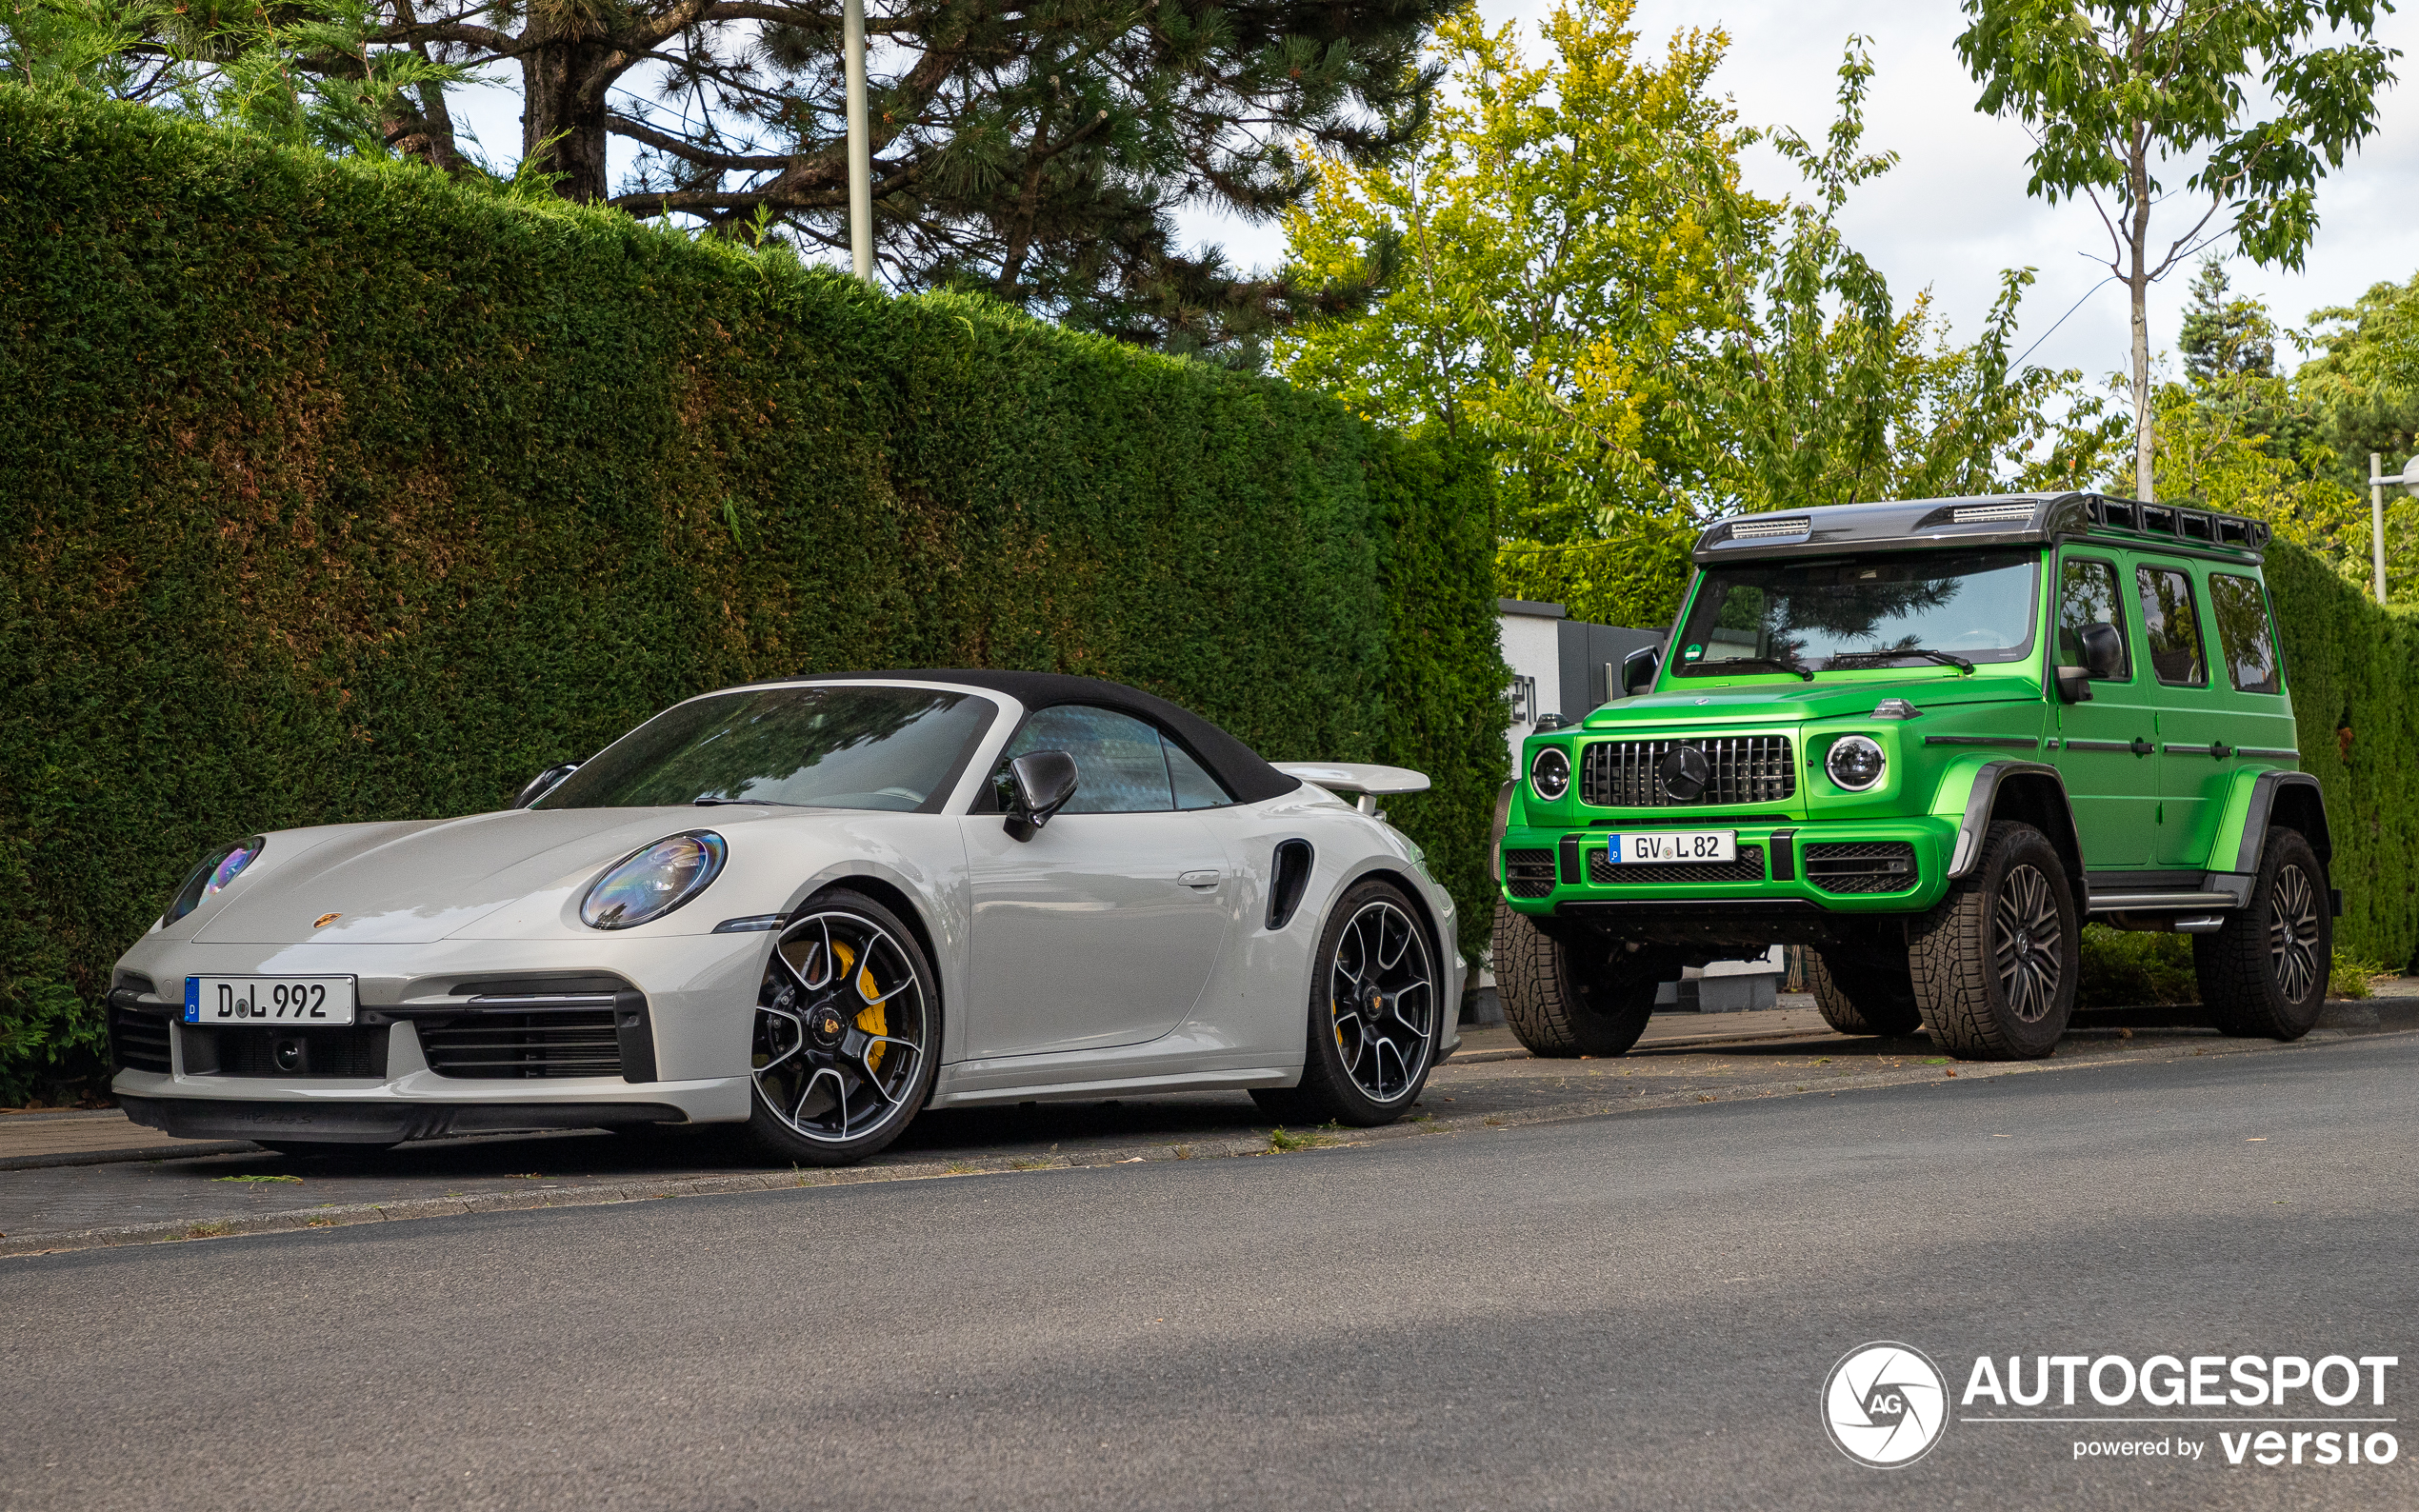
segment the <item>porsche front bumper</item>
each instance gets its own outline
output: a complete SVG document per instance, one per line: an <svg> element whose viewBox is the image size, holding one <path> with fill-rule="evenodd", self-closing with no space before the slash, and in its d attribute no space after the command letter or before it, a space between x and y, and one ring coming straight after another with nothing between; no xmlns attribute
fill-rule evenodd
<svg viewBox="0 0 2419 1512"><path fill-rule="evenodd" d="M261 946L144 941L119 964L108 1011L117 1072L111 1086L133 1120L179 1136L389 1144L474 1131L746 1119L750 1108L747 1066L753 1005L770 936L760 933L578 941L573 961L564 942L450 941L429 945ZM357 979L358 1024L343 1028L209 1027L181 1023L185 977L243 974L351 975Z"/></svg>

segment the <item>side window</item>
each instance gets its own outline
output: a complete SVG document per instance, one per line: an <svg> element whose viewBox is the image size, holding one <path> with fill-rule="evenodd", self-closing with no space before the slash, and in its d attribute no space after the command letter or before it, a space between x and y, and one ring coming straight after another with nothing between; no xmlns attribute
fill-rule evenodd
<svg viewBox="0 0 2419 1512"><path fill-rule="evenodd" d="M2274 695L2282 691L2272 627L2261 585L2247 576L2211 572L2209 582L2219 643L2236 690Z"/></svg>
<svg viewBox="0 0 2419 1512"><path fill-rule="evenodd" d="M2181 568L2145 566L2137 567L2137 584L2150 662L2160 683L2171 686L2205 686L2208 680L2201 629L2189 574Z"/></svg>
<svg viewBox="0 0 2419 1512"><path fill-rule="evenodd" d="M1126 714L1095 706L1059 706L1033 712L1004 752L993 781L1001 786L1002 807L1007 804L1008 761L1035 750L1063 750L1073 756L1078 771L1078 789L1063 813L1166 812L1176 806L1170 782L1170 766L1159 733L1152 726Z"/></svg>
<svg viewBox="0 0 2419 1512"><path fill-rule="evenodd" d="M1163 738L1163 747L1172 786L1176 808L1190 810L1228 806L1235 802L1233 795L1183 747Z"/></svg>
<svg viewBox="0 0 2419 1512"><path fill-rule="evenodd" d="M2125 642L2117 569L2112 562L2089 558L2068 558L2061 565L2058 620L2058 664L2073 667L2087 665L2081 632L2089 625L2105 625L2116 630L2121 645ZM2128 649L2114 681L2129 681L2132 675Z"/></svg>

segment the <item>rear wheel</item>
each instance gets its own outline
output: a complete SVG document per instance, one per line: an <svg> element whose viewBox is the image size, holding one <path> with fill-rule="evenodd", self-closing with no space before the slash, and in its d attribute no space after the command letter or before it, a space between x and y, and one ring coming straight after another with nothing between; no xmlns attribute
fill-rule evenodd
<svg viewBox="0 0 2419 1512"><path fill-rule="evenodd" d="M1392 1122L1415 1101L1433 1062L1441 1011L1435 953L1425 925L1409 898L1392 883L1371 880L1348 891L1322 932L1310 999L1304 1072L1296 1087L1255 1089L1252 1095L1264 1111L1282 1121L1371 1126Z"/></svg>
<svg viewBox="0 0 2419 1512"><path fill-rule="evenodd" d="M850 890L835 889L815 899L783 932L770 958L760 990L751 1051L752 1112L747 1128L756 1144L779 1160L837 1166L864 1159L893 1142L923 1106L937 1070L939 1005L933 972L911 930L882 903Z"/></svg>
<svg viewBox="0 0 2419 1512"><path fill-rule="evenodd" d="M1506 1020L1523 1045L1541 1058L1622 1055L1638 1040L1650 1018L1660 979L1659 962L1645 952L1620 952L1616 943L1590 934L1580 944L1561 944L1539 929L1529 917L1499 902L1496 914L1492 952L1497 986Z"/></svg>
<svg viewBox="0 0 2419 1512"><path fill-rule="evenodd" d="M1976 868L1910 931L1909 963L1919 1013L1936 1046L1960 1059L2007 1060L2045 1057L2062 1037L2072 1012L2080 968L2078 919L2063 861L2047 837L2029 825L2002 820L1989 826Z"/></svg>
<svg viewBox="0 0 2419 1512"><path fill-rule="evenodd" d="M1805 956L1807 984L1826 1022L1841 1034L1900 1036L1912 1034L1922 1024L1921 1014L1915 1001L1911 973L1902 954L1887 960L1857 961L1843 946L1829 952L1808 951Z"/></svg>
<svg viewBox="0 0 2419 1512"><path fill-rule="evenodd" d="M2194 936L2194 961L2202 1000L2213 1026L2229 1035L2294 1040L2309 1031L2323 1006L2331 965L2331 917L2325 867L2300 831L2278 827L2268 830L2261 865L2245 906L2230 913L2219 932Z"/></svg>

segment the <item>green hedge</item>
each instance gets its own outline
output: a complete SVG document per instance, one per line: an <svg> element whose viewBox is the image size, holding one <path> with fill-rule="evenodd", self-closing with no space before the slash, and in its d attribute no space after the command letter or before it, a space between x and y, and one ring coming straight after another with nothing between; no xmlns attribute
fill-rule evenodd
<svg viewBox="0 0 2419 1512"><path fill-rule="evenodd" d="M207 846L259 827L491 810L546 763L586 753L659 707L700 689L811 669L953 664L1059 669L1129 681L1198 707L1273 758L1380 759L1430 771L1438 790L1393 806L1482 932L1491 905L1484 856L1502 717L1484 461L1376 432L1324 398L1060 331L969 298L890 299L786 256L692 241L602 210L503 203L410 167L336 164L133 109L0 90L0 1101L50 1091L96 1073L105 973Z"/></svg>
<svg viewBox="0 0 2419 1512"><path fill-rule="evenodd" d="M2281 541L2269 548L2266 572L2277 609L2289 686L2295 709L2302 769L2316 776L2325 794L2333 848L2331 878L2344 894L2344 914L2335 925L2338 950L2369 962L2403 966L2419 949L2419 625L2406 614L2386 612L2312 554Z"/></svg>

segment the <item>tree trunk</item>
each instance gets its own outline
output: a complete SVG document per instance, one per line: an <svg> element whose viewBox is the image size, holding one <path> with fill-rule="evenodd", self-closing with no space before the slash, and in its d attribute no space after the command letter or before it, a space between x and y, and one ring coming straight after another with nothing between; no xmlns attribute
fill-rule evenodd
<svg viewBox="0 0 2419 1512"><path fill-rule="evenodd" d="M543 171L562 175L554 189L560 197L576 202L600 201L607 197L608 112L598 65L610 45L601 40L555 36L537 42L524 56L523 157Z"/></svg>
<svg viewBox="0 0 2419 1512"><path fill-rule="evenodd" d="M2132 129L2128 164L2129 266L2124 270L2130 298L2130 331L2132 395L2137 420L2135 468L2135 497L2144 502L2154 502L2154 416L2151 411L2147 301L2149 273L2147 262L2152 198L2148 172L2149 144L2146 129L2137 123Z"/></svg>

